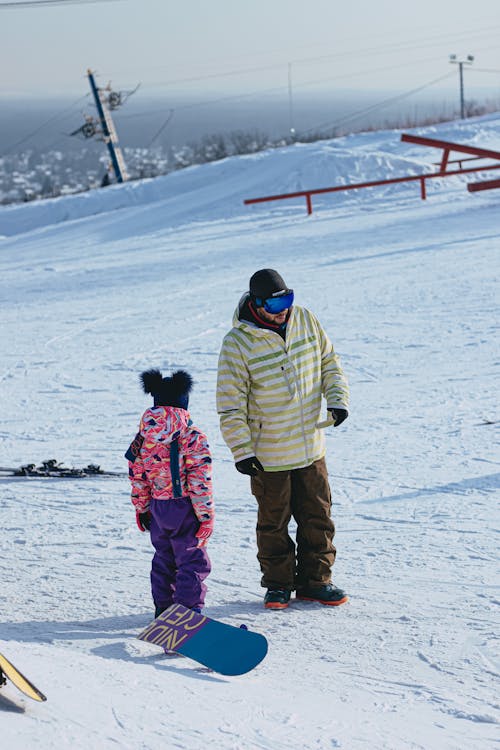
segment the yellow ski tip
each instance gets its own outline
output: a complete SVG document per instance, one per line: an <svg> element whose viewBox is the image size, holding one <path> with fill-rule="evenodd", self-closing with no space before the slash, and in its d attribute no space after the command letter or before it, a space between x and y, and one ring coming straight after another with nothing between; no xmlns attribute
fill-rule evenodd
<svg viewBox="0 0 500 750"><path fill-rule="evenodd" d="M0 669L9 680L21 691L26 695L34 700L42 702L47 700L46 696L35 686L4 656L0 653Z"/></svg>

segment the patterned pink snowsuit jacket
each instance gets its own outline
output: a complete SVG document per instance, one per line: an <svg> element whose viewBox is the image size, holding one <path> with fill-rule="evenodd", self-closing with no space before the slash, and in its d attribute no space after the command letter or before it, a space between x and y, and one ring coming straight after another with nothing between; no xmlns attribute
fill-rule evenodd
<svg viewBox="0 0 500 750"><path fill-rule="evenodd" d="M190 498L196 515L200 522L210 520L215 515L212 494L211 456L206 435L193 425L188 411L180 408L159 406L148 409L142 416L138 433L131 446L132 453L136 456L134 461L129 460L129 476L132 487L131 499L137 511L142 513L148 509L151 499L169 501L175 496L170 467L170 449L172 441L178 440L179 471L182 496Z"/></svg>

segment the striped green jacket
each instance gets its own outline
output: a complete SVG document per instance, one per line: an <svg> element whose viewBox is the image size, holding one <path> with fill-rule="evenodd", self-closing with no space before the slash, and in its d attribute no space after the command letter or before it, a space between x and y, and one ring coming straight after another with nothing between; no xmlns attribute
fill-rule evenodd
<svg viewBox="0 0 500 750"><path fill-rule="evenodd" d="M323 394L329 407L348 407L348 386L332 344L315 316L305 308L293 306L287 326L286 341L278 334L238 319L238 309L233 319L233 328L224 338L219 359L217 389L217 406L223 438L231 450L235 461L256 455L268 472L305 467L325 455L324 432L316 426L320 417Z"/></svg>

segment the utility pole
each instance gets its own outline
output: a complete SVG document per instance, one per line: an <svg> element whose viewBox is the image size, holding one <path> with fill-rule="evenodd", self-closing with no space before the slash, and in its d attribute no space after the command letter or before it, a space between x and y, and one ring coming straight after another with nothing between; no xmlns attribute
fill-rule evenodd
<svg viewBox="0 0 500 750"><path fill-rule="evenodd" d="M460 105L461 119L465 119L465 106L464 91L463 72L463 68L464 64L472 65L475 57L471 55L467 55L466 59L458 59L456 54L452 54L449 58L449 62L455 64L459 66L460 97Z"/></svg>
<svg viewBox="0 0 500 750"><path fill-rule="evenodd" d="M289 129L292 140L295 140L294 117L293 106L292 78L292 63L288 63L288 89L289 111Z"/></svg>
<svg viewBox="0 0 500 750"><path fill-rule="evenodd" d="M121 183L129 179L128 177L122 152L118 144L118 139L117 135L104 93L97 86L92 72L89 68L87 72L92 94L93 94L105 142L109 152L112 166L117 182Z"/></svg>

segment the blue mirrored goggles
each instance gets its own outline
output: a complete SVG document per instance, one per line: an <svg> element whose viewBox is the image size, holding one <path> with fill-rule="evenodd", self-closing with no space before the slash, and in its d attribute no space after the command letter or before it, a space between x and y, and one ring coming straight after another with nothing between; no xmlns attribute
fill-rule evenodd
<svg viewBox="0 0 500 750"><path fill-rule="evenodd" d="M263 307L265 311L271 314L278 314L289 308L293 305L294 297L294 293L292 289L288 289L278 293L274 296L264 299L257 297L255 299L255 304L259 307Z"/></svg>

